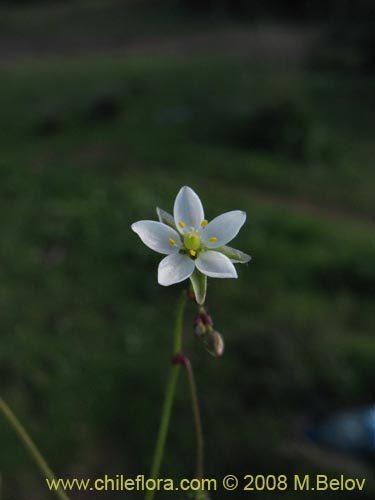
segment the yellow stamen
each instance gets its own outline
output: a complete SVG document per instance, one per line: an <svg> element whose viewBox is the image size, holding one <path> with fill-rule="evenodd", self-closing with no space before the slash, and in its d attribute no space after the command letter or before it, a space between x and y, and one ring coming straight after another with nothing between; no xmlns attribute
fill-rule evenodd
<svg viewBox="0 0 375 500"><path fill-rule="evenodd" d="M195 250L190 250L189 252L192 257L195 257L197 253Z"/></svg>
<svg viewBox="0 0 375 500"><path fill-rule="evenodd" d="M204 219L201 223L202 228L203 227L206 227L208 224L208 220Z"/></svg>
<svg viewBox="0 0 375 500"><path fill-rule="evenodd" d="M212 243L216 243L217 242L217 238L216 237L213 237L209 238L209 241Z"/></svg>
<svg viewBox="0 0 375 500"><path fill-rule="evenodd" d="M183 221L179 221L179 223L178 224L181 229L185 228L185 223Z"/></svg>
<svg viewBox="0 0 375 500"><path fill-rule="evenodd" d="M171 238L169 240L170 245L175 246L176 244L175 240Z"/></svg>

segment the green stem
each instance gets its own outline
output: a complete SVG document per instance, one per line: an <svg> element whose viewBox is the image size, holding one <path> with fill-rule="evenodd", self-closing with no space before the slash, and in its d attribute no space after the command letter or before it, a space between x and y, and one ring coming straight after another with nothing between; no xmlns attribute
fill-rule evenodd
<svg viewBox="0 0 375 500"><path fill-rule="evenodd" d="M164 453L166 440L169 427L171 413L178 377L181 365L177 364L172 366L167 387L161 419L151 468L150 478L154 479L158 478ZM182 351L182 341L183 319L184 311L187 298L186 293L184 291L178 303L176 313L176 320L174 334L174 354ZM152 500L154 497L154 491L147 491L145 500Z"/></svg>
<svg viewBox="0 0 375 500"><path fill-rule="evenodd" d="M196 479L203 479L204 449L204 445L203 434L200 411L199 403L197 394L197 390L195 380L193 369L189 359L186 359L185 366L188 377L189 384L190 388L192 407L194 419L196 435L197 444Z"/></svg>
<svg viewBox="0 0 375 500"><path fill-rule="evenodd" d="M0 410L14 430L32 457L46 479L52 481L56 481L56 477L41 454L33 441L23 426L9 407L0 396ZM59 489L55 490L56 496L61 500L69 500L69 498L60 487Z"/></svg>
<svg viewBox="0 0 375 500"><path fill-rule="evenodd" d="M183 319L185 307L187 300L187 294L185 290L182 293L176 309L176 318L174 334L174 354L182 351L182 341L183 323Z"/></svg>

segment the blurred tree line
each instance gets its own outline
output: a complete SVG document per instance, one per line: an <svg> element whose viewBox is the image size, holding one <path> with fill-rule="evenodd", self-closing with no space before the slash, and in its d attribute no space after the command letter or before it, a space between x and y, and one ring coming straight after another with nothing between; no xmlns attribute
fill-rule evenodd
<svg viewBox="0 0 375 500"><path fill-rule="evenodd" d="M218 12L240 19L251 21L264 20L276 20L299 23L312 23L322 25L326 30L321 50L324 55L320 55L318 64L332 68L343 68L371 72L375 72L375 0L227 0L176 0L174 1L190 11L203 15Z"/></svg>
<svg viewBox="0 0 375 500"><path fill-rule="evenodd" d="M249 16L254 18L259 17L268 17L268 16L301 20L324 20L334 19L351 18L367 20L369 15L374 17L375 9L375 5L373 0L358 0L354 2L351 0L322 0L318 1L314 0L179 0L186 6L191 9L201 11L212 11L220 8L236 14Z"/></svg>
<svg viewBox="0 0 375 500"><path fill-rule="evenodd" d="M200 12L208 12L218 10L224 10L235 14L246 15L251 17L268 16L284 17L301 20L318 19L325 20L335 18L350 17L350 18L367 20L369 15L374 19L375 11L375 4L373 0L358 0L354 2L353 0L137 0L122 0L123 5L136 4L151 5L160 4L160 6L173 5L179 6ZM82 0L45 0L0 0L0 3L11 5L17 4L68 3L82 3ZM98 4L98 0L92 0L93 3ZM86 0L86 4L90 4L90 0ZM107 4L106 0L102 0L103 4Z"/></svg>
<svg viewBox="0 0 375 500"><path fill-rule="evenodd" d="M110 2L102 0L103 8L125 9L135 7L139 15L147 14L149 8L156 9L160 8L162 12L169 11L190 16L216 16L228 19L232 18L247 22L266 20L321 24L326 30L326 36L324 40L324 49L328 47L332 51L322 64L331 67L350 67L364 71L375 72L375 0L224 0L119 0ZM100 0L0 0L0 4L16 7L21 5L30 6L39 4L39 8L53 4L85 5L88 9L92 3L97 8L100 4Z"/></svg>

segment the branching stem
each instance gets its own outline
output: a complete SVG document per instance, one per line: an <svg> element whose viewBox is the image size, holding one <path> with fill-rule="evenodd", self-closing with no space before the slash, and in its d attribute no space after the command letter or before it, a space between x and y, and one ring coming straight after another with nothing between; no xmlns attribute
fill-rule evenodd
<svg viewBox="0 0 375 500"><path fill-rule="evenodd" d="M180 364L177 363L172 366L167 387L157 439L151 469L150 478L154 479L158 478L162 461L164 454L165 447L170 421L171 412L175 395L176 387L180 368ZM183 319L185 307L187 299L186 292L183 293L178 303L176 313L176 320L174 334L174 353L180 353L182 349L182 341ZM153 500L154 496L154 491L149 490L146 494L145 500Z"/></svg>

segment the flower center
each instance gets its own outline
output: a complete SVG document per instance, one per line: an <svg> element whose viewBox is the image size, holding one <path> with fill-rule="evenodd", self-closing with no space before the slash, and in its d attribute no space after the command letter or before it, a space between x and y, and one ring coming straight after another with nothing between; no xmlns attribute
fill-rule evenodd
<svg viewBox="0 0 375 500"><path fill-rule="evenodd" d="M199 234L194 232L189 232L191 233L186 233L184 236L184 245L186 249L195 251L199 249L201 245L201 240Z"/></svg>

